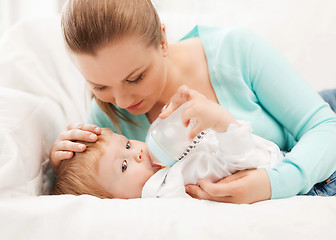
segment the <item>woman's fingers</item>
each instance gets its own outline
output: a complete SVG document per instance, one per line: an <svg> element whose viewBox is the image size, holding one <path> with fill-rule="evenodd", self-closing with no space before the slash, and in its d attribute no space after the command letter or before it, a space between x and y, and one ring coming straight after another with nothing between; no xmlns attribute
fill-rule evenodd
<svg viewBox="0 0 336 240"><path fill-rule="evenodd" d="M210 182L203 179L199 179L201 180L198 180L198 183L201 188L211 196L216 197L224 197L231 196L232 194L232 190L235 187L229 184L219 182L215 183Z"/></svg>
<svg viewBox="0 0 336 240"><path fill-rule="evenodd" d="M78 129L86 131L89 131L96 134L100 135L101 133L101 128L100 128L97 126L92 124L84 123L72 123L67 126L67 130Z"/></svg>
<svg viewBox="0 0 336 240"><path fill-rule="evenodd" d="M198 124L196 124L196 125L192 127L190 131L188 136L190 141L194 139L199 133L200 135L200 132L204 130L204 128Z"/></svg>
<svg viewBox="0 0 336 240"><path fill-rule="evenodd" d="M53 159L55 159L49 163L51 163L51 166L56 173L57 171L59 166L63 160L67 160L72 158L74 154L73 152L65 151L56 151L55 153L54 151L54 155Z"/></svg>
<svg viewBox="0 0 336 240"><path fill-rule="evenodd" d="M159 114L159 118L164 119L168 117L171 113L175 111L178 107L177 107L173 104L170 103L164 110L164 111Z"/></svg>
<svg viewBox="0 0 336 240"><path fill-rule="evenodd" d="M61 163L62 159L63 160L71 159L74 155L74 152L68 151L58 151L56 153L55 151L55 156L58 160L59 158Z"/></svg>
<svg viewBox="0 0 336 240"><path fill-rule="evenodd" d="M77 152L81 152L85 150L86 149L86 145L82 143L78 142L74 142L69 140L62 140L64 141L59 141L54 144L53 151L66 151Z"/></svg>
<svg viewBox="0 0 336 240"><path fill-rule="evenodd" d="M238 179L242 178L247 175L249 170L241 170L236 173L226 177L218 181L217 183L228 183Z"/></svg>
<svg viewBox="0 0 336 240"><path fill-rule="evenodd" d="M231 203L237 203L233 197L229 195L218 194L215 190L215 193L219 195L212 195L206 191L202 189L201 184L200 186L194 185L187 185L186 187L186 191L191 197L202 200L208 200L220 202ZM203 183L203 187L205 186Z"/></svg>
<svg viewBox="0 0 336 240"><path fill-rule="evenodd" d="M191 197L202 200L208 200L220 202L233 203L234 201L232 197L233 196L212 196L208 193L203 190L200 186L194 185L187 185L186 187L186 191Z"/></svg>
<svg viewBox="0 0 336 240"><path fill-rule="evenodd" d="M98 139L98 135L89 131L85 130L77 129L70 129L72 130L68 130L61 133L59 137L59 140L63 141L66 140L75 141L94 142Z"/></svg>
<svg viewBox="0 0 336 240"><path fill-rule="evenodd" d="M211 198L211 196L206 192L199 187L200 186L190 184L186 186L186 191L190 196L194 198L206 200L210 200Z"/></svg>
<svg viewBox="0 0 336 240"><path fill-rule="evenodd" d="M60 165L63 160L71 159L73 157L74 153L70 151L56 151L53 149L50 153L50 165L54 172L57 173Z"/></svg>
<svg viewBox="0 0 336 240"><path fill-rule="evenodd" d="M83 146L77 143L71 142L72 141L95 142L98 138L98 135L100 135L102 130L98 127L92 124L82 123L77 123L75 124L70 124L67 126L67 130L62 132L58 137L57 150L61 149L62 150L71 150L69 151L83 150L85 149L82 149ZM70 141L65 141L68 140Z"/></svg>
<svg viewBox="0 0 336 240"><path fill-rule="evenodd" d="M176 93L176 94L173 95L168 105L164 110L159 116L161 119L165 119L166 118L173 112L178 108L184 103L188 101L190 99L189 88L186 86L184 85L180 87L179 88Z"/></svg>
<svg viewBox="0 0 336 240"><path fill-rule="evenodd" d="M57 173L60 165L63 160L71 159L73 156L75 151L76 152L81 152L85 151L87 145L83 144L66 140L64 141L58 141L54 144L50 153L50 164L53 170Z"/></svg>
<svg viewBox="0 0 336 240"><path fill-rule="evenodd" d="M186 189L190 195L196 198L217 201L240 204L243 203L251 203L269 199L271 198L271 189L267 173L264 169L251 169L238 172L228 177L221 180L216 183L212 183L202 179L198 181L199 186L193 185L195 186L188 185Z"/></svg>

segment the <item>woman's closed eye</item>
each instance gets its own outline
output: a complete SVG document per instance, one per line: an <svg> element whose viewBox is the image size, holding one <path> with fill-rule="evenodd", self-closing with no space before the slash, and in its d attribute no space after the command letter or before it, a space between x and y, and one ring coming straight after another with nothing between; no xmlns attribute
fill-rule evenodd
<svg viewBox="0 0 336 240"><path fill-rule="evenodd" d="M98 86L94 87L94 90L101 91L102 91L107 88L105 87L107 86Z"/></svg>
<svg viewBox="0 0 336 240"><path fill-rule="evenodd" d="M127 162L125 159L122 163L122 172L126 171L127 169Z"/></svg>
<svg viewBox="0 0 336 240"><path fill-rule="evenodd" d="M134 80L127 80L125 81L129 84L136 84L140 82L143 78L144 77L144 73L143 73L138 76L140 77L138 77Z"/></svg>

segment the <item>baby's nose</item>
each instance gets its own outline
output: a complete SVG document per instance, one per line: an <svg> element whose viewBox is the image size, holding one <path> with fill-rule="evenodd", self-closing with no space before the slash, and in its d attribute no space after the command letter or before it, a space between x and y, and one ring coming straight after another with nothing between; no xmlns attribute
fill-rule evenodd
<svg viewBox="0 0 336 240"><path fill-rule="evenodd" d="M142 157L143 151L141 148L141 151L136 154L135 158L138 163L142 162L143 161Z"/></svg>

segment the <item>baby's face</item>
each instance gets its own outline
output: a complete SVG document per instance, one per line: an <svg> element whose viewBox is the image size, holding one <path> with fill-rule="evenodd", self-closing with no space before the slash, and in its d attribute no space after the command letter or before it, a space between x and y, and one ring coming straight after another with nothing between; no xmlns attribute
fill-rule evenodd
<svg viewBox="0 0 336 240"><path fill-rule="evenodd" d="M99 161L99 167L97 179L98 183L114 196L116 198L121 198L125 199L132 198L137 198L141 197L142 188L147 180L159 169L153 165L148 153L147 146L144 142L133 140L129 140L122 135L116 134L104 128L102 134L107 134L108 136L107 141L109 142L105 146L105 152Z"/></svg>

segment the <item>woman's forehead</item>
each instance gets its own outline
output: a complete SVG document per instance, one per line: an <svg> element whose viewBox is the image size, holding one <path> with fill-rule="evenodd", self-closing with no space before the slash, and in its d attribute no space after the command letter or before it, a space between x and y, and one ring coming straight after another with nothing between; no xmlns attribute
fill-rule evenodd
<svg viewBox="0 0 336 240"><path fill-rule="evenodd" d="M113 44L107 46L98 51L97 55L80 54L74 55L74 61L85 78L85 79L91 83L99 85L104 85L112 79L118 82L120 82L129 76L133 72L138 69L149 65L153 61L153 57L155 53L155 48L151 47L147 47L145 45L130 41L128 45L118 44L117 45Z"/></svg>

